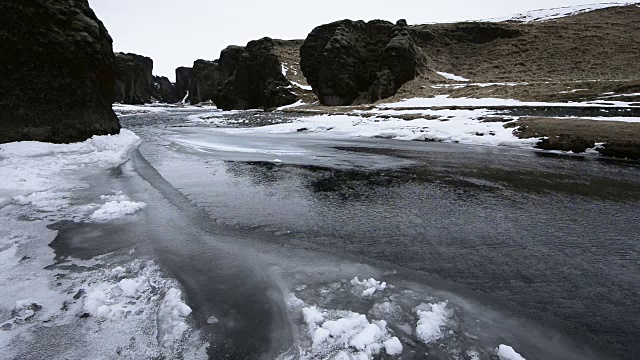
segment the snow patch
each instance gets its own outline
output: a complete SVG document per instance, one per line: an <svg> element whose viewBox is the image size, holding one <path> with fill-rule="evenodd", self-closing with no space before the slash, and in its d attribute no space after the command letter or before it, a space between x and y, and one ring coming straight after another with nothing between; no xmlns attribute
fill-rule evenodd
<svg viewBox="0 0 640 360"><path fill-rule="evenodd" d="M301 100L298 100L298 101L292 104L283 106L277 108L277 110L281 110L298 107L306 104Z"/></svg>
<svg viewBox="0 0 640 360"><path fill-rule="evenodd" d="M436 73L447 79L457 81L468 81L470 80L463 77L448 73L444 72L438 72Z"/></svg>
<svg viewBox="0 0 640 360"><path fill-rule="evenodd" d="M531 22L539 22L552 20L560 18L572 16L600 9L621 6L626 6L634 4L633 2L627 2L625 3L609 3L591 4L571 6L547 9L542 9L530 11L506 17L495 18L484 20L492 22L513 21L528 23Z"/></svg>
<svg viewBox="0 0 640 360"><path fill-rule="evenodd" d="M499 345L498 349L496 349L497 351L498 357L502 360L527 360L523 357L518 353L511 347L506 345Z"/></svg>
<svg viewBox="0 0 640 360"><path fill-rule="evenodd" d="M304 85L294 81L291 81L292 84L306 91L311 91L313 90L311 86L309 85Z"/></svg>

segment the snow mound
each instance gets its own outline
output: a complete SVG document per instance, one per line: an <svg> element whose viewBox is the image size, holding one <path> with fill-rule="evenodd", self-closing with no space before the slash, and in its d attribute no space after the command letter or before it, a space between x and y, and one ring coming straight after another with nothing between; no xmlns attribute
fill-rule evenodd
<svg viewBox="0 0 640 360"><path fill-rule="evenodd" d="M115 195L105 195L101 196L101 200L106 200L106 203L100 206L90 217L93 221L100 222L115 220L134 213L147 207L144 202L135 202L125 195L120 192Z"/></svg>
<svg viewBox="0 0 640 360"><path fill-rule="evenodd" d="M527 23L532 22L539 22L552 20L560 18L572 16L596 10L613 7L633 5L635 2L617 3L611 3L588 4L547 9L534 10L507 17L496 18L485 20L484 21L496 22L509 21L514 21Z"/></svg>
<svg viewBox="0 0 640 360"><path fill-rule="evenodd" d="M516 352L512 347L505 345L500 345L497 350L498 357L502 360L526 360L526 359Z"/></svg>
<svg viewBox="0 0 640 360"><path fill-rule="evenodd" d="M447 323L450 316L450 314L447 308L447 302L440 302L442 303L428 304L423 304L415 309L419 320L418 320L416 328L416 334L417 338L427 344L431 343L439 339L443 336L443 330Z"/></svg>
<svg viewBox="0 0 640 360"><path fill-rule="evenodd" d="M376 280L372 278L365 280L360 281L358 277L354 277L350 282L357 290L361 290L361 296L366 297L370 297L377 291L384 291L387 287L386 282L381 282Z"/></svg>
<svg viewBox="0 0 640 360"><path fill-rule="evenodd" d="M309 306L294 295L290 294L287 303L290 308L299 309L303 321L309 337L307 346L303 343L300 351L302 359L372 359L377 356L383 351L392 356L401 354L403 348L401 343L387 327L387 322L383 320L369 320L365 315L346 310L331 310L323 309L317 306Z"/></svg>
<svg viewBox="0 0 640 360"><path fill-rule="evenodd" d="M159 310L158 315L159 330L160 338L163 344L171 343L173 341L181 341L184 334L189 328L184 319L192 312L191 308L182 301L181 296L181 291L175 288L171 288L165 295Z"/></svg>

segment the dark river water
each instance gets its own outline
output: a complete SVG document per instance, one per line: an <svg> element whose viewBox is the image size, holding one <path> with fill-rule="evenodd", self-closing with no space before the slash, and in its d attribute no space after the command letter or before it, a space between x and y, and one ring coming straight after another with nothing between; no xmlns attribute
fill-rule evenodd
<svg viewBox="0 0 640 360"><path fill-rule="evenodd" d="M640 169L638 163L499 148L376 139L334 139L306 134L222 134L206 126L186 122L187 111L124 116L122 123L143 138L142 145L122 171L130 175L116 181L148 205L144 222L106 231L115 245L135 232L138 238L150 239L150 251L184 288L196 322L208 334L210 358L278 358L300 340L295 323L289 316L284 299L289 291L309 303L366 313L369 304L337 294L326 296L328 283L366 273L394 284L396 295L410 292L416 298L426 293L448 300L456 308L459 325L449 342L435 349L418 343L407 334L403 358L466 359L465 348L493 348L502 343L511 345L527 359L638 359L640 352ZM61 232L60 241L70 248L81 227ZM205 320L214 313L223 325L211 326Z"/></svg>

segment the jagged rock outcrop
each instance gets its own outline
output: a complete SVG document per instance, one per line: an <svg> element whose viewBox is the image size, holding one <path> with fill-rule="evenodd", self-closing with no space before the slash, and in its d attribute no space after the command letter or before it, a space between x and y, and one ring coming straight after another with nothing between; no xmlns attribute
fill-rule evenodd
<svg viewBox="0 0 640 360"><path fill-rule="evenodd" d="M191 104L197 104L199 103L213 100L216 92L222 86L222 81L218 61L195 60L191 73L191 85L189 91L189 100Z"/></svg>
<svg viewBox="0 0 640 360"><path fill-rule="evenodd" d="M191 78L192 68L186 67L177 67L176 72L175 95L177 101L181 101L186 98L188 100L187 96L191 87Z"/></svg>
<svg viewBox="0 0 640 360"><path fill-rule="evenodd" d="M113 97L115 64L111 38L103 24L96 16L86 0L41 0L19 1L0 0L0 74L0 143L28 140L62 143L82 141L94 135L112 134L119 133L120 125L111 107Z"/></svg>
<svg viewBox="0 0 640 360"><path fill-rule="evenodd" d="M153 91L154 78L152 74L153 68L153 60L147 57L135 54L127 53L116 53L116 77L114 102L130 104L139 104L150 103Z"/></svg>
<svg viewBox="0 0 640 360"><path fill-rule="evenodd" d="M174 84L166 77L156 76L153 77L154 81L153 90L152 96L153 100L158 101L164 103L173 103L177 102L175 88Z"/></svg>
<svg viewBox="0 0 640 360"><path fill-rule="evenodd" d="M316 27L309 35L301 47L301 69L322 104L327 105L351 105L354 101L369 102L391 96L406 82L414 78L420 70L423 62L411 31L404 20L398 21L396 25L386 21L376 20L368 22L344 20Z"/></svg>
<svg viewBox="0 0 640 360"><path fill-rule="evenodd" d="M282 65L274 50L274 41L268 37L249 42L240 55L240 48L233 48L233 56L228 57L234 61L228 61L230 68L235 64L235 72L230 78L226 80L216 95L215 102L218 107L224 109L243 109L260 108L269 109L294 103L300 98L290 90L291 84L282 73ZM226 59L221 59L221 63L227 63Z"/></svg>

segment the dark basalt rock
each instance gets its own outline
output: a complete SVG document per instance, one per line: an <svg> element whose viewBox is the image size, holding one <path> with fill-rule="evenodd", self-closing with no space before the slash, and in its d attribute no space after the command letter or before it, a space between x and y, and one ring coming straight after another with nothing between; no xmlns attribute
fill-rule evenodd
<svg viewBox="0 0 640 360"><path fill-rule="evenodd" d="M120 130L119 122L111 107L113 97L115 64L111 38L101 21L97 18L86 0L32 0L26 1L0 0L0 104L0 143L27 140L46 141L60 143L82 141L94 135L115 134Z"/></svg>
<svg viewBox="0 0 640 360"><path fill-rule="evenodd" d="M414 78L419 71L423 62L414 41L413 34L404 20L400 20L395 26L389 22L378 20L368 22L345 20L316 27L309 35L301 47L301 68L307 80L323 105L351 105L356 99L360 102L370 102L393 95L406 82Z"/></svg>
<svg viewBox="0 0 640 360"><path fill-rule="evenodd" d="M153 91L154 78L152 74L153 68L153 60L147 57L135 54L127 53L116 53L116 78L114 102L119 102L129 104L139 104L150 103Z"/></svg>
<svg viewBox="0 0 640 360"><path fill-rule="evenodd" d="M213 100L215 94L222 84L222 81L218 61L195 60L191 73L191 84L189 92L189 100L191 104L196 104L207 101Z"/></svg>
<svg viewBox="0 0 640 360"><path fill-rule="evenodd" d="M249 42L240 54L240 47L226 48L227 52L221 55L220 64L225 67L226 74L235 67L235 71L231 77L227 79L217 93L214 101L218 107L226 110L260 108L268 109L291 104L297 101L298 97L290 91L291 84L283 74L280 60L275 53L273 40L269 38L265 38Z"/></svg>
<svg viewBox="0 0 640 360"><path fill-rule="evenodd" d="M176 70L175 96L178 101L182 101L188 94L190 90L191 86L191 78L192 68L186 67L178 67Z"/></svg>
<svg viewBox="0 0 640 360"><path fill-rule="evenodd" d="M173 103L177 101L175 94L175 86L170 81L167 77L154 76L154 81L152 98L157 101L164 103Z"/></svg>
<svg viewBox="0 0 640 360"><path fill-rule="evenodd" d="M233 46L229 46L222 51L220 55L219 62L222 83L226 82L230 78L234 75L241 57L245 52L245 47L232 45Z"/></svg>

